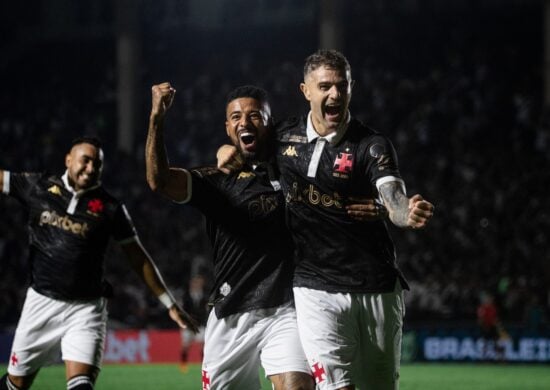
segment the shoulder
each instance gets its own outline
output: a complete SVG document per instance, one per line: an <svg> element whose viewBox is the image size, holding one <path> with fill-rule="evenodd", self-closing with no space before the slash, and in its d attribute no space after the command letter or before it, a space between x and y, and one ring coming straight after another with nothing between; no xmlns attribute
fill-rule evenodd
<svg viewBox="0 0 550 390"><path fill-rule="evenodd" d="M305 117L290 117L282 121L277 122L274 126L276 134L277 133L278 133L290 130L297 130L302 128L305 129L306 119Z"/></svg>
<svg viewBox="0 0 550 390"><path fill-rule="evenodd" d="M387 145L391 145L391 141L388 136L376 130L371 127L364 124L360 121L354 118L351 119L348 131L349 138L353 139L357 142L363 145L371 145L378 144L386 146Z"/></svg>
<svg viewBox="0 0 550 390"><path fill-rule="evenodd" d="M86 194L85 201L87 204L88 210L93 212L100 211L106 211L109 213L113 213L118 210L124 210L124 205L122 201L107 191L104 187L100 186Z"/></svg>
<svg viewBox="0 0 550 390"><path fill-rule="evenodd" d="M295 137L301 134L305 135L307 120L305 116L301 116L297 117L290 117L286 119L275 124L275 132L276 136L279 141L288 141L291 137Z"/></svg>

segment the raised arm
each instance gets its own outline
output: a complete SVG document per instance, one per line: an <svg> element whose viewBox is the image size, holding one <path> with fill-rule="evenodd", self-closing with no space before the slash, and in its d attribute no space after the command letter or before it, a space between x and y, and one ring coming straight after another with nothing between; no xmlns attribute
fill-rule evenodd
<svg viewBox="0 0 550 390"><path fill-rule="evenodd" d="M380 195L388 212L389 217L393 224L399 227L417 229L424 228L433 215L434 207L430 202L424 200L421 195L415 195L409 198L405 195L402 184L396 181L390 181L380 185L379 190Z"/></svg>
<svg viewBox="0 0 550 390"><path fill-rule="evenodd" d="M181 328L188 328L194 332L198 332L198 325L196 321L178 305L176 301L170 293L157 268L153 261L148 254L139 241L131 241L121 245L121 246L132 269L136 272L149 288L153 294L159 298L169 311L170 316Z"/></svg>
<svg viewBox="0 0 550 390"><path fill-rule="evenodd" d="M183 169L170 167L166 151L164 139L163 130L165 115L172 104L176 90L167 82L152 87L152 107L149 122L148 132L145 151L146 151L146 175L148 184L153 191L160 193L175 201L185 201L188 196L188 173Z"/></svg>

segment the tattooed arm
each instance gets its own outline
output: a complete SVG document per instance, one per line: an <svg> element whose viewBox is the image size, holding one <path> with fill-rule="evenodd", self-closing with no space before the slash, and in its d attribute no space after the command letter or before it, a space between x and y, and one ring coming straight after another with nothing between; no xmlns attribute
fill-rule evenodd
<svg viewBox="0 0 550 390"><path fill-rule="evenodd" d="M171 105L175 94L175 89L168 83L163 83L152 87L152 108L150 116L146 146L146 170L147 182L152 190L162 194L173 200L182 202L187 200L189 192L189 173L183 169L170 167L166 152L163 134L163 127L165 114Z"/></svg>
<svg viewBox="0 0 550 390"><path fill-rule="evenodd" d="M417 194L410 198L405 195L403 188L400 182L394 181L390 181L380 185L379 190L380 195L389 214L389 217L393 224L399 227L417 229L424 228L433 215L434 207L430 202L424 200L421 195Z"/></svg>

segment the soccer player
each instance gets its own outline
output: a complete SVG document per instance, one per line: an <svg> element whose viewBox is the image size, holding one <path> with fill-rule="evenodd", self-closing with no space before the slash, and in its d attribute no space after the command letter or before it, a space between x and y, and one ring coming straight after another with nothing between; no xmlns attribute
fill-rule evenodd
<svg viewBox="0 0 550 390"><path fill-rule="evenodd" d="M384 221L379 219L368 223L358 223L350 219L346 204L350 197L380 198L387 210L392 223L399 227L417 229L425 227L433 214L434 206L419 195L408 198L405 192L405 184L399 172L396 154L390 140L354 119L348 110L353 84L350 65L342 54L333 50L321 50L306 59L301 89L311 108L307 117L293 118L276 125L277 148L276 159L287 204L288 225L297 249L295 260L294 293L300 337L319 390L351 390L355 388L381 390L398 389L403 317L405 312L402 291L409 286L397 266L394 246ZM226 153L218 158L222 165L228 158Z"/></svg>
<svg viewBox="0 0 550 390"><path fill-rule="evenodd" d="M108 285L103 276L104 256L110 237L119 243L131 266L150 289L168 309L170 317L180 326L196 329L195 321L181 310L172 297L152 260L141 244L129 215L123 204L108 193L101 185L103 154L99 139L88 137L75 139L65 159L66 170L62 177L43 173L14 173L0 169L0 186L2 192L19 200L29 212L29 262L31 266L31 281L14 338L7 373L0 380L0 390L28 389L42 366L56 360L60 351L66 367L67 388L73 390L91 390L100 370L106 333Z"/></svg>
<svg viewBox="0 0 550 390"><path fill-rule="evenodd" d="M285 204L272 164L269 160L272 134L270 128L270 108L265 92L259 88L239 87L228 96L226 110L226 130L231 140L244 154L247 163L242 169L229 175L224 174L213 166L189 170L170 166L166 155L163 134L163 124L166 112L173 100L175 91L168 82L152 87L152 104L146 148L147 179L151 189L176 202L188 204L196 208L206 216L207 232L213 247L214 283L211 298L212 309L206 325L202 379L204 389L260 389L259 371L260 363L275 389L314 389L313 379L299 340L295 312L292 299L293 247L290 236L285 226Z"/></svg>
<svg viewBox="0 0 550 390"><path fill-rule="evenodd" d="M300 87L311 108L307 116L281 124L277 129L278 145L277 161L281 174L281 183L287 196L288 221L297 249L294 291L300 336L319 389L372 389L381 390L398 388L400 354L404 306L402 290L409 287L396 264L395 249L383 220L359 224L349 221L342 201L352 195L380 197L388 211L391 222L396 226L416 229L424 227L432 216L434 206L417 194L408 199L405 193L405 185L399 173L395 151L389 139L354 119L348 109L353 84L350 65L342 54L333 50L320 50L307 58L304 67L304 80Z"/></svg>

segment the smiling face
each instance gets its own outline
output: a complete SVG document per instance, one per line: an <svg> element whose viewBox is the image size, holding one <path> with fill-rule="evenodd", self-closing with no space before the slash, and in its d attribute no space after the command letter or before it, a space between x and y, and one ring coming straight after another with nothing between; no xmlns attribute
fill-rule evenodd
<svg viewBox="0 0 550 390"><path fill-rule="evenodd" d="M67 169L69 184L77 191L89 188L97 184L101 176L103 164L103 153L101 149L88 143L82 143L73 146L70 151L66 156L65 163Z"/></svg>
<svg viewBox="0 0 550 390"><path fill-rule="evenodd" d="M300 86L305 97L310 103L313 125L318 134L325 136L335 131L346 122L352 87L351 72L322 65L306 74L304 81Z"/></svg>
<svg viewBox="0 0 550 390"><path fill-rule="evenodd" d="M269 127L270 113L270 106L266 103L263 104L256 99L249 97L239 97L229 102L226 108L226 131L232 142L246 159L250 161L264 161L268 156L268 152L270 131Z"/></svg>

